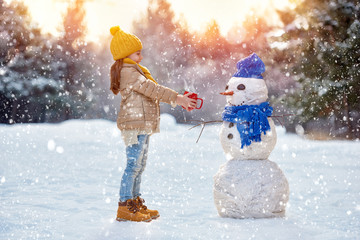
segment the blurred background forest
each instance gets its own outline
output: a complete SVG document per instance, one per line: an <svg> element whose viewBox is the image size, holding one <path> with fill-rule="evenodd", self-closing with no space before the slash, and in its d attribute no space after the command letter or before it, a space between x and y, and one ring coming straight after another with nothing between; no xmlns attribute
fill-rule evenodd
<svg viewBox="0 0 360 240"><path fill-rule="evenodd" d="M360 1L340 0L298 0L295 9L276 11L283 24L275 26L262 17L250 13L241 26L235 25L226 36L221 35L219 24L213 19L202 32L190 31L186 24L186 19L177 19L170 3L166 0L149 0L147 11L133 23L133 31L143 42L143 65L148 67L158 82L181 93L185 90L197 92L205 101L202 109L188 113L180 107L173 109L167 104L161 105L162 111L173 115L178 122L186 123L192 120L220 120L223 109L226 103L224 96L219 95L236 69L236 62L254 52L260 56L266 65L265 80L269 89L269 99L275 110L274 115L295 114L282 120L288 132L310 133L319 138L337 138L360 139ZM7 124L24 123L59 122L70 119L88 119L99 118L115 120L119 109L120 97L113 95L109 89L109 70L113 61L109 50L110 34L104 36L100 45L85 40L86 30L84 0L70 1L62 22L62 35L57 37L41 32L29 15L27 7L20 1L0 1L0 123Z"/></svg>

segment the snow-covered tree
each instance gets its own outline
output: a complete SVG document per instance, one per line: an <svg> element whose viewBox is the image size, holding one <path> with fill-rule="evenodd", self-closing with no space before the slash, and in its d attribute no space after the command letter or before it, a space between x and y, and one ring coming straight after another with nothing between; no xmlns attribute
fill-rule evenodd
<svg viewBox="0 0 360 240"><path fill-rule="evenodd" d="M53 79L53 69L49 67L49 59L51 55L49 51L49 44L41 35L39 29L35 27L31 27L31 20L28 16L27 8L21 2L13 2L9 5L1 1L1 9L0 20L2 23L0 27L0 35L2 36L0 42L1 48L0 61L0 96L1 102L0 113L0 122L5 123L28 122L38 122L46 120L45 112L49 99L53 98L60 87L60 83Z"/></svg>
<svg viewBox="0 0 360 240"><path fill-rule="evenodd" d="M56 122L72 118L87 117L87 110L94 101L92 90L95 86L95 81L98 77L97 68L94 63L94 55L92 49L82 39L85 30L82 26L83 14L78 17L72 17L81 6L76 1L75 6L70 6L64 21L64 38L56 39L50 35L42 35L39 29L35 27L28 14L27 9L21 2L14 1L9 4L1 2L0 27L0 58L1 62L0 69L0 98L1 102L0 115L0 122L5 123L32 122Z"/></svg>
<svg viewBox="0 0 360 240"><path fill-rule="evenodd" d="M283 53L287 56L284 65L288 73L289 69L297 80L297 87L293 88L285 101L296 111L299 122L309 123L323 119L328 123L322 126L329 129L331 135L342 136L349 138L360 137L360 104L360 24L359 20L360 14L360 5L359 1L341 0L303 0L295 10L293 15L288 12L279 12L285 25L285 32L282 37L282 41L288 45Z"/></svg>
<svg viewBox="0 0 360 240"><path fill-rule="evenodd" d="M88 46L84 39L86 32L86 27L84 21L85 13L83 0L76 0L76 1L69 3L69 5L63 21L64 35L59 39L58 43L60 51L58 61L66 65L66 67L63 78L65 95L63 97L62 107L64 120L74 118L86 117L85 115L87 110L91 105L93 98L92 90L95 86L95 78L98 76L96 67L94 61L95 56Z"/></svg>

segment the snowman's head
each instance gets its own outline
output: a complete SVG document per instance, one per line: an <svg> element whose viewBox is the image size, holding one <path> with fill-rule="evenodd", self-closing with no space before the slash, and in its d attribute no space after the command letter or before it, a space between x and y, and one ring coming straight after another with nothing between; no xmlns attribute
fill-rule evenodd
<svg viewBox="0 0 360 240"><path fill-rule="evenodd" d="M265 65L261 59L254 53L249 56L239 61L236 66L237 70L226 86L225 92L220 93L227 96L227 103L234 106L247 105L257 105L263 102L265 102L268 97L268 91L264 80L263 79L262 74L265 70Z"/></svg>
<svg viewBox="0 0 360 240"><path fill-rule="evenodd" d="M268 90L264 80L256 78L250 78L232 77L226 86L225 91L220 94L226 95L227 103L232 106L251 105L257 105L261 103L266 101L268 97Z"/></svg>

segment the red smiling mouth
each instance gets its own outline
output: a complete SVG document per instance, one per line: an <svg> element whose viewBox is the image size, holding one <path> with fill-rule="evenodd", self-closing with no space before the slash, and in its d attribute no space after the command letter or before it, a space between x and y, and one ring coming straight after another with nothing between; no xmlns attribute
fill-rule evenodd
<svg viewBox="0 0 360 240"><path fill-rule="evenodd" d="M228 91L230 92L223 92L219 93L222 95L226 95L231 96L235 93L232 91Z"/></svg>

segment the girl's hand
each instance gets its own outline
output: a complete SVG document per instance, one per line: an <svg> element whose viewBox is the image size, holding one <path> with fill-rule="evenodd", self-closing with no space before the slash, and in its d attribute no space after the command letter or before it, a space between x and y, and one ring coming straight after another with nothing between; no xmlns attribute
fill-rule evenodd
<svg viewBox="0 0 360 240"><path fill-rule="evenodd" d="M194 108L192 109L196 108L196 100L188 97L188 96L193 93L188 93L184 95L177 95L176 103L179 105L183 106L187 111L190 111L189 108Z"/></svg>

